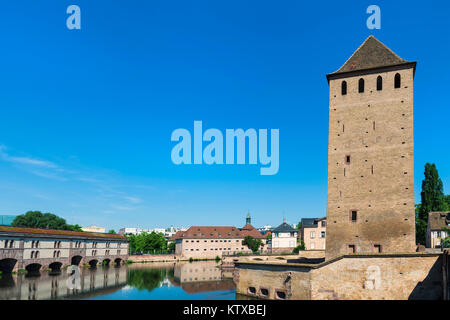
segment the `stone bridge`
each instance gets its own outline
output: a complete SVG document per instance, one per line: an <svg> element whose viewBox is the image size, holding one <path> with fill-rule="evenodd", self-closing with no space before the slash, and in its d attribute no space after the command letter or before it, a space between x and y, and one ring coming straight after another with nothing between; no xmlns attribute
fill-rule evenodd
<svg viewBox="0 0 450 320"><path fill-rule="evenodd" d="M20 270L26 270L29 272L35 272L48 269L57 270L68 265L90 265L90 267L95 267L99 264L119 264L128 259L128 243L126 237L119 235L85 232L11 227L5 226L0 226L0 272L7 273Z"/></svg>

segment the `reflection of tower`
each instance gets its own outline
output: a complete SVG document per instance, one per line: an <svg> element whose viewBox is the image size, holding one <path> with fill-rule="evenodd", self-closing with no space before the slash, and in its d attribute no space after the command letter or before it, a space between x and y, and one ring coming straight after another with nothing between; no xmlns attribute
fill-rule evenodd
<svg viewBox="0 0 450 320"><path fill-rule="evenodd" d="M248 213L246 219L246 224L251 224L251 218L250 213Z"/></svg>

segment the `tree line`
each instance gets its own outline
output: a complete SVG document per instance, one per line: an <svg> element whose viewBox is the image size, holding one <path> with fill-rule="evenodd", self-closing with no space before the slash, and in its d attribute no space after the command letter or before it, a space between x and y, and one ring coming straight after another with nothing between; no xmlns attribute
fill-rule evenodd
<svg viewBox="0 0 450 320"><path fill-rule="evenodd" d="M442 181L439 176L438 171L435 164L426 163L424 173L424 180L422 181L421 202L420 204L416 204L416 208L415 212L416 216L416 242L425 245L428 222L428 216L429 212L442 211L450 211L450 195L445 195ZM447 231L447 237L442 242L445 247L450 247L450 240L448 228L444 228L443 231Z"/></svg>
<svg viewBox="0 0 450 320"><path fill-rule="evenodd" d="M136 235L126 235L129 241L129 248L130 254L154 254L171 253L175 251L175 242L171 242L169 243L162 233L158 233L154 232L150 233L144 233L146 232Z"/></svg>
<svg viewBox="0 0 450 320"><path fill-rule="evenodd" d="M67 223L65 219L51 213L43 213L39 211L29 211L24 214L19 215L11 222L12 226L17 227L35 228L46 229L62 230L75 231L82 231L80 226L78 224L72 225Z"/></svg>

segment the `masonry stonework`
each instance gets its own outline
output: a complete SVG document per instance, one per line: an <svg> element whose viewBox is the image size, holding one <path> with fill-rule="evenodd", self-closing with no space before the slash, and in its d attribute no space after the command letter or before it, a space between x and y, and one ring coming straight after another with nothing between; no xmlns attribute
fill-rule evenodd
<svg viewBox="0 0 450 320"><path fill-rule="evenodd" d="M237 283L237 293L267 299L280 299L284 292L286 300L421 300L426 299L435 300L443 298L442 266L442 255L436 254L407 254L403 255L344 256L329 262L325 262L315 265L309 264L297 264L238 262L234 276ZM261 294L261 288L268 290L266 295Z"/></svg>
<svg viewBox="0 0 450 320"><path fill-rule="evenodd" d="M369 37L340 70L344 68L345 72L338 72L328 75L329 83L329 130L328 169L326 258L330 259L347 253L398 253L415 252L414 181L413 99L413 82L416 63L404 61L373 37ZM378 55L386 55L388 63L371 65ZM358 51L369 50L364 57L358 56ZM348 63L359 66L360 70L352 70ZM400 79L400 86L396 88L395 81L396 77ZM360 82L363 82L363 92L360 92ZM381 78L381 90L377 85ZM344 80L346 93L342 88Z"/></svg>

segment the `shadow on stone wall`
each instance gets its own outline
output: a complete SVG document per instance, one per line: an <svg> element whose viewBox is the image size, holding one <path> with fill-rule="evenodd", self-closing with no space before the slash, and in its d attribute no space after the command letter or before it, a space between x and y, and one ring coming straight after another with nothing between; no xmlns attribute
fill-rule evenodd
<svg viewBox="0 0 450 320"><path fill-rule="evenodd" d="M325 258L300 258L298 259L287 259L287 263L293 263L310 264L317 264L321 263L325 261Z"/></svg>
<svg viewBox="0 0 450 320"><path fill-rule="evenodd" d="M418 283L408 298L408 300L441 300L443 291L442 276L442 255L436 261L423 281Z"/></svg>

